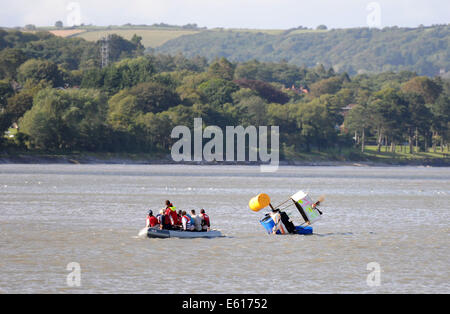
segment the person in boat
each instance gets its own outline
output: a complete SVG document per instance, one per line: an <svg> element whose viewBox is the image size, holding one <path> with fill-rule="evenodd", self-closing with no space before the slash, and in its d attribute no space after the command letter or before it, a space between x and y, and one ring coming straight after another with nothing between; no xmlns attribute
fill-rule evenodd
<svg viewBox="0 0 450 314"><path fill-rule="evenodd" d="M191 211L191 217L194 227L195 231L202 231L202 217L200 215L196 215L196 213L194 209L192 210Z"/></svg>
<svg viewBox="0 0 450 314"><path fill-rule="evenodd" d="M164 211L162 208L159 213L156 217L158 221L158 223L161 229L163 228L164 220Z"/></svg>
<svg viewBox="0 0 450 314"><path fill-rule="evenodd" d="M182 230L187 231L192 231L194 230L194 226L191 219L187 214L186 211L183 211L182 214Z"/></svg>
<svg viewBox="0 0 450 314"><path fill-rule="evenodd" d="M153 215L153 211L151 210L149 210L148 215L146 221L146 228L153 227L157 226L159 223L157 218Z"/></svg>
<svg viewBox="0 0 450 314"><path fill-rule="evenodd" d="M206 214L204 209L201 209L200 212L200 216L202 219L202 231L204 231L205 232L210 230L210 219L208 215Z"/></svg>
<svg viewBox="0 0 450 314"><path fill-rule="evenodd" d="M164 224L163 228L166 229L176 229L176 226L179 225L178 220L178 216L176 211L176 207L168 200L166 200L166 208L164 214Z"/></svg>
<svg viewBox="0 0 450 314"><path fill-rule="evenodd" d="M193 223L193 219L191 215L191 213L190 215L187 211L186 216L188 216L192 223L193 225L194 221Z"/></svg>

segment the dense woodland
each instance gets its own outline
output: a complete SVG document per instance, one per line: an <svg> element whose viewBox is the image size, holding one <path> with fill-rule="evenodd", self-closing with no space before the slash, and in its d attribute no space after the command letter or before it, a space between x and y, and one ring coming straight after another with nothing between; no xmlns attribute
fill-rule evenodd
<svg viewBox="0 0 450 314"><path fill-rule="evenodd" d="M359 28L326 30L326 26L322 25L318 30L309 30L302 27L287 30L279 34L273 34L262 32L238 32L230 30L216 31L206 31L191 35L187 35L171 40L156 50L161 53L174 53L179 52L189 57L197 55L204 56L213 61L216 57L225 57L232 62L243 62L255 59L266 62L278 62L283 61L300 66L313 67L318 64L322 64L327 67L333 67L336 72L346 72L352 75L364 73L376 73L390 71L413 71L421 75L434 76L439 74L442 69L446 71L450 71L450 25L439 25L427 27L410 28L388 27L382 29L370 28Z"/></svg>
<svg viewBox="0 0 450 314"><path fill-rule="evenodd" d="M173 141L170 137L172 128L177 125L193 126L194 117L202 117L205 125L231 126L244 125L280 125L281 156L285 158L293 158L297 152L337 150L353 147L359 152L368 143L393 149L397 145L409 146L411 153L431 147L439 151L448 144L450 137L450 83L440 77L419 76L415 73L407 71L352 75L345 73L337 73L331 68L320 65L310 68L283 62L264 62L260 61L232 62L223 57L208 61L205 57L146 53L138 35L129 41L114 35L110 40L110 65L104 68L100 66L100 44L79 39L63 39L44 32L30 33L0 30L0 133L11 132L11 126L17 127L17 135L0 137L1 151L30 151L64 153L85 152L169 153ZM429 54L422 52L424 61Z"/></svg>

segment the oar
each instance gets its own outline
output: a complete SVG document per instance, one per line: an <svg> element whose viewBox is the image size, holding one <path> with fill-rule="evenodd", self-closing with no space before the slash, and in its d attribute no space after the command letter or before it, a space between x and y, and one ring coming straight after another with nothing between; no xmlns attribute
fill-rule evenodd
<svg viewBox="0 0 450 314"><path fill-rule="evenodd" d="M313 204L313 206L319 213L320 215L324 214L316 207L319 205L325 200L325 196L323 195L321 195L316 203Z"/></svg>

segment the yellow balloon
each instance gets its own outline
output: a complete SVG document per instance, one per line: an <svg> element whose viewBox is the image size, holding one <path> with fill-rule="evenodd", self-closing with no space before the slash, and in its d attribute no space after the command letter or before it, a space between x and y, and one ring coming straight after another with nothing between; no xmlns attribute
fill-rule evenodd
<svg viewBox="0 0 450 314"><path fill-rule="evenodd" d="M256 212L257 212L266 207L269 206L270 202L270 198L267 194L263 193L260 194L254 197L249 201L249 205L250 209Z"/></svg>

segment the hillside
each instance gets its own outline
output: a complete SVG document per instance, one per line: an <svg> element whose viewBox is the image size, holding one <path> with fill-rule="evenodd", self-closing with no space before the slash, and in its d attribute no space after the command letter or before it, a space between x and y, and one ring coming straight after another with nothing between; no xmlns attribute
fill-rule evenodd
<svg viewBox="0 0 450 314"><path fill-rule="evenodd" d="M346 72L352 75L362 73L377 73L389 71L413 71L421 75L433 76L443 74L450 77L450 25L442 25L414 28L402 28L394 27L379 29L360 28L327 30L314 30L301 27L289 30L269 29L262 30L254 29L225 29L219 28L211 29L164 25L153 26L139 25L101 27L97 26L86 26L70 29L40 28L61 37L83 38L89 41L96 41L108 34L117 34L130 41L134 34L141 36L144 47L161 53L175 55L180 52L189 57L200 55L212 60L223 56L234 62L243 62L255 59L266 62L277 62L286 61L295 65L311 67L321 64L333 68L338 72Z"/></svg>
<svg viewBox="0 0 450 314"><path fill-rule="evenodd" d="M415 28L402 28L394 27L382 29L357 28L322 31L300 30L291 30L280 32L237 30L215 30L203 31L196 34L181 36L168 41L161 46L157 48L157 52L175 54L180 52L189 57L199 55L204 56L211 60L217 57L225 57L232 61L237 61L241 62L256 59L267 62L279 62L284 60L290 63L298 65L314 66L319 63L329 66L333 66L336 71L352 74L360 73L409 70L419 74L433 76L439 74L441 70L450 71L450 25L439 26Z"/></svg>

